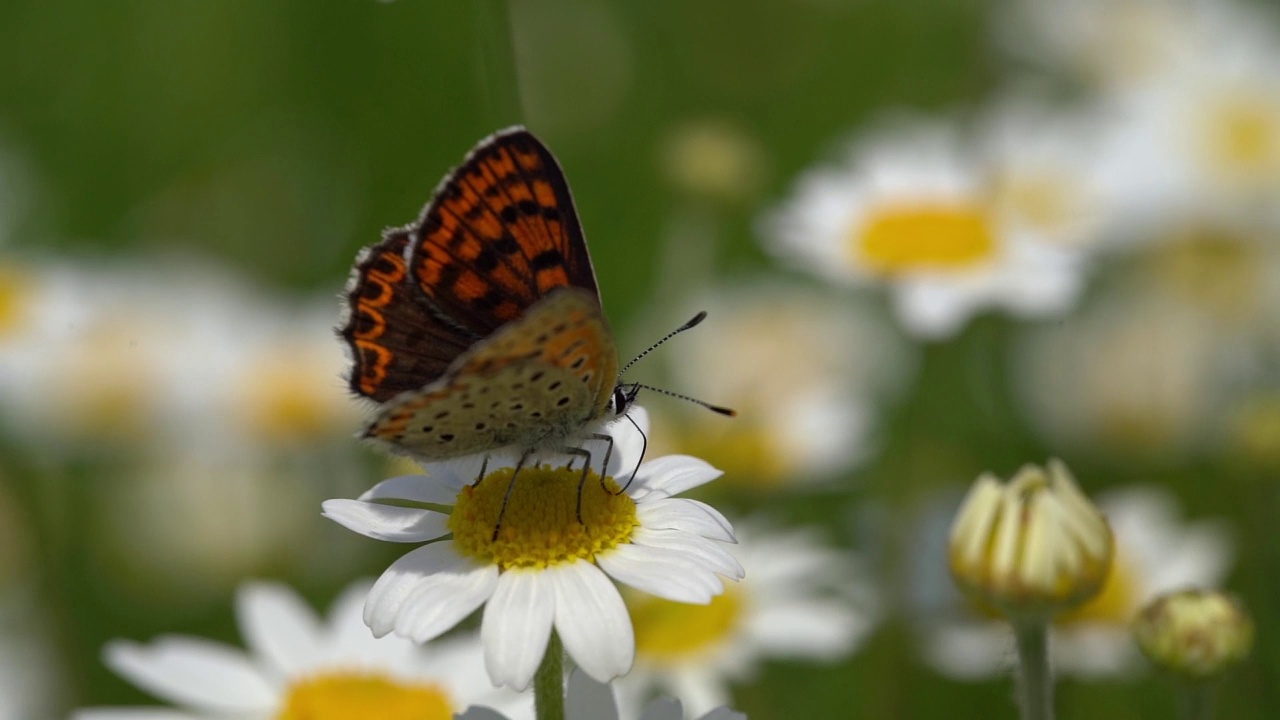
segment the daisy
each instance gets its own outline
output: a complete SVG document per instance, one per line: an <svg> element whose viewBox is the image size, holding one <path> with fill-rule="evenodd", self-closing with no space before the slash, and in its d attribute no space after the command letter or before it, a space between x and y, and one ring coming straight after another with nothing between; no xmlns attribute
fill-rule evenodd
<svg viewBox="0 0 1280 720"><path fill-rule="evenodd" d="M809 171L799 180L793 197L763 220L761 230L769 250L781 258L835 282L853 285L888 285L900 320L910 333L935 340L954 335L974 312L993 305L1019 316L1043 316L1060 312L1072 305L1080 286L1079 252L1051 243L1025 226L1010 222L992 200L993 191L978 153L964 147L956 129L942 123L908 122L855 144L840 163Z"/></svg>
<svg viewBox="0 0 1280 720"><path fill-rule="evenodd" d="M739 529L740 559L752 575L705 605L689 605L637 594L625 594L636 631L636 664L632 672L614 682L624 709L638 710L642 700L656 690L681 698L695 715L729 702L731 684L752 682L763 661L773 659L836 662L853 653L877 623L872 585L863 568L846 553L830 548L814 534L806 531L776 532L758 526Z"/></svg>
<svg viewBox="0 0 1280 720"><path fill-rule="evenodd" d="M1171 299L1167 293L1153 292L1149 284L1119 288L1071 320L1032 331L1017 350L1015 366L1018 394L1034 425L1055 444L1084 449L1103 449L1122 452L1183 453L1203 449L1217 418L1224 397L1225 383L1239 374L1237 365L1245 359L1237 345L1229 342L1222 323L1209 320L1190 305Z"/></svg>
<svg viewBox="0 0 1280 720"><path fill-rule="evenodd" d="M915 357L900 337L871 309L826 293L771 281L745 281L708 292L699 298L695 307L706 309L715 320L714 332L687 334L666 356L672 386L696 388L706 397L733 398L738 416L730 422L694 407L673 406L652 437L653 443L708 459L726 471L729 480L770 487L808 480L840 478L874 454L878 406L901 390L914 370Z"/></svg>
<svg viewBox="0 0 1280 720"><path fill-rule="evenodd" d="M421 643L439 636L484 604L481 632L488 672L494 682L520 689L527 687L545 652L553 627L577 665L597 680L608 681L630 670L635 648L633 630L621 597L610 578L665 599L704 604L725 590L720 576L736 580L743 576L742 568L718 543L735 541L730 524L718 511L698 501L670 497L713 480L721 473L703 461L687 456L666 456L638 465L648 418L640 409L631 412L636 424L617 422L607 427L615 448L603 483L592 470L579 490L582 469L529 463L513 485L512 459L490 458L487 474L476 484L480 461L429 465L426 475L399 477L382 482L356 500L331 500L324 503L324 514L348 528L378 540L427 544L402 556L377 580L365 606L365 620L378 637L393 632ZM595 440L586 446L596 464L604 456L604 443Z"/></svg>
<svg viewBox="0 0 1280 720"><path fill-rule="evenodd" d="M1126 215L1128 222L1163 230L1193 220L1218 221L1241 218L1273 222L1280 218L1273 201L1280 189L1280 39L1270 38L1264 43L1236 39L1169 62L1163 72L1140 85L1108 97L1108 111L1113 125L1098 155L1100 188L1115 203L1112 212Z"/></svg>
<svg viewBox="0 0 1280 720"><path fill-rule="evenodd" d="M1112 569L1099 594L1079 608L1055 617L1052 627L1052 666L1060 673L1084 678L1130 673L1143 665L1131 638L1131 622L1138 611L1159 594L1191 586L1214 587L1220 584L1230 566L1232 553L1225 529L1215 521L1184 523L1179 518L1175 501L1166 491L1153 487L1137 487L1101 494L1097 500L1114 533L1115 551ZM926 636L925 655L930 664L947 676L964 680L982 679L1006 671L1012 658L1012 639L1006 623L969 614L934 624Z"/></svg>
<svg viewBox="0 0 1280 720"><path fill-rule="evenodd" d="M662 698L649 703L638 716L619 713L612 686L595 681L584 673L576 671L570 677L567 685L565 714L566 720L618 720L623 717L636 717L640 720L686 720L682 703L678 699ZM490 708L475 707L460 716L457 720L509 720L506 716ZM747 715L720 706L699 717L698 720L746 720Z"/></svg>
<svg viewBox="0 0 1280 720"><path fill-rule="evenodd" d="M208 640L177 636L164 636L148 644L117 640L105 647L105 661L115 672L182 709L168 714L156 708L91 708L77 711L75 720L120 720L168 717L278 720L321 717L375 717L384 720L434 718L447 719L473 704L484 703L517 714L512 717L532 717L527 700L491 686L483 674L481 648L475 637L441 641L425 649L400 638L373 639L361 620L361 605L368 586L356 585L347 590L334 604L326 621L319 618L293 591L275 583L247 583L237 594L237 616L250 652L243 652Z"/></svg>

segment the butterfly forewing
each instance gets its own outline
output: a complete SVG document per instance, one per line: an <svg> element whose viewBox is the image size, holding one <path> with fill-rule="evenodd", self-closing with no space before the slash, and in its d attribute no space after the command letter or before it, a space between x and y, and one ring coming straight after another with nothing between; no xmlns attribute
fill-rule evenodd
<svg viewBox="0 0 1280 720"><path fill-rule="evenodd" d="M514 318L553 288L571 286L586 290L599 300L592 266L566 180L551 152L529 132L517 128L497 134L477 147L444 182L413 231L413 243L409 255L411 274L419 289L439 313L473 333L487 335Z"/></svg>
<svg viewBox="0 0 1280 720"><path fill-rule="evenodd" d="M607 324L592 294L572 287L556 291L462 356L446 376L421 391L409 392L385 405L366 431L366 436L390 443L394 447L425 460L445 459L507 446L536 447L548 441L572 435L605 414L617 369L617 356Z"/></svg>

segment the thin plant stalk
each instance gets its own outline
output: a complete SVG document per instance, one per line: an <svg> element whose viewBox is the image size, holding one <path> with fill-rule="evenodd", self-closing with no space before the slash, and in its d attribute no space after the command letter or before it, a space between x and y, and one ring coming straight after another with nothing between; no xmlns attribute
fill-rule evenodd
<svg viewBox="0 0 1280 720"><path fill-rule="evenodd" d="M565 720L564 652L557 633L553 630L543 659L534 677L535 711L537 720Z"/></svg>
<svg viewBox="0 0 1280 720"><path fill-rule="evenodd" d="M1047 620L1040 618L1013 621L1018 657L1018 696L1021 720L1053 720L1053 681L1048 654L1049 626Z"/></svg>

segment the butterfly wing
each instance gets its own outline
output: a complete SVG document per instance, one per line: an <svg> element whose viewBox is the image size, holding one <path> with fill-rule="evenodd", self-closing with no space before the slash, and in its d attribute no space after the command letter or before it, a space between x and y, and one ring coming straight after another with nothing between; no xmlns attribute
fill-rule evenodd
<svg viewBox="0 0 1280 720"><path fill-rule="evenodd" d="M405 253L411 238L409 230L394 230L386 233L381 243L363 250L356 260L345 294L344 318L338 332L348 345L353 363L348 381L353 392L379 402L384 402L408 390L420 388L442 376L453 361L478 339L455 324L443 321L409 283Z"/></svg>
<svg viewBox="0 0 1280 720"><path fill-rule="evenodd" d="M522 313L553 289L570 286L584 289L600 304L596 280L584 238L565 176L549 149L527 130L516 127L497 133L479 144L444 181L412 230L412 244L408 256L411 279L437 313L463 330L484 338Z"/></svg>
<svg viewBox="0 0 1280 720"><path fill-rule="evenodd" d="M494 450L503 446L532 447L570 436L604 415L611 395L617 370L617 355L607 323L594 296L579 288L555 290L524 313L464 354L443 378L422 390L408 392L386 404L367 429L365 435L388 443L394 448L426 460L437 460Z"/></svg>

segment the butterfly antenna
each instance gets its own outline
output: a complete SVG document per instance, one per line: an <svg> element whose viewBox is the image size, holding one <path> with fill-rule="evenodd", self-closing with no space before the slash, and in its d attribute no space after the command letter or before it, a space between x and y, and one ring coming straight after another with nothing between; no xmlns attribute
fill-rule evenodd
<svg viewBox="0 0 1280 720"><path fill-rule="evenodd" d="M618 377L622 377L633 365L654 350L677 335L694 327L701 323L707 316L706 311L700 311L691 319L681 326L672 331L635 357L626 364L618 374Z"/></svg>
<svg viewBox="0 0 1280 720"><path fill-rule="evenodd" d="M719 406L688 396L663 389L638 383L629 383L632 387L644 389L690 402L696 404L719 414L731 417L736 416L736 411L727 407Z"/></svg>

